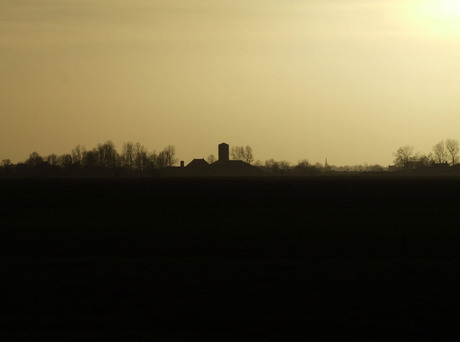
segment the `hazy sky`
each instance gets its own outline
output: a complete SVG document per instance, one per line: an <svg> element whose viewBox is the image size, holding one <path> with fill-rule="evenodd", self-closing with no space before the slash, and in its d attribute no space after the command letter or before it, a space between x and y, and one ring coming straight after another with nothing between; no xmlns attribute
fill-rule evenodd
<svg viewBox="0 0 460 342"><path fill-rule="evenodd" d="M30 152L36 151L42 155L67 153L78 144L91 147L111 139L120 151L124 141L140 141L151 151L171 144L176 146L178 158L187 161L217 153L217 144L223 142L233 145L251 145L257 160L282 159L295 163L304 158L337 165L365 163L386 165L392 162L392 154L400 145L414 145L420 152L429 152L434 144L445 138L460 138L460 1L325 0L0 0L0 159L10 158L14 162L25 160Z"/></svg>

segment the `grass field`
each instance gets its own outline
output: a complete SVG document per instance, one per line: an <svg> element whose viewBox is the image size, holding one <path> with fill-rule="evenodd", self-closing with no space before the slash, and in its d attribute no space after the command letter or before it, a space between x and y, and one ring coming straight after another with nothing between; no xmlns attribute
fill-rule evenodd
<svg viewBox="0 0 460 342"><path fill-rule="evenodd" d="M456 340L460 333L458 322L460 263L460 233L458 221L460 181L455 179L375 177L320 177L316 178L206 179L73 179L0 181L1 219L0 263L4 287L0 330L2 339L91 340L239 341L278 340L354 340L377 341L410 340Z"/></svg>

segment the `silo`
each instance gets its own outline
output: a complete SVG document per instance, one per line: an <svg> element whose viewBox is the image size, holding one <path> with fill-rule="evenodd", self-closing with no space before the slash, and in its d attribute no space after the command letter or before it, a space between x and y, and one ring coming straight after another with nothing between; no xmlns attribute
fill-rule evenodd
<svg viewBox="0 0 460 342"><path fill-rule="evenodd" d="M229 161L229 145L225 143L222 143L218 145L218 160L222 162Z"/></svg>

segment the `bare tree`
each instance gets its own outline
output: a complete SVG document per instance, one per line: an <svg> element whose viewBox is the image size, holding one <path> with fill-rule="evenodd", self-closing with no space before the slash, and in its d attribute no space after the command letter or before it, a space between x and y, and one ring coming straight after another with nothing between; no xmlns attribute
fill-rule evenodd
<svg viewBox="0 0 460 342"><path fill-rule="evenodd" d="M128 143L124 143L121 155L120 156L121 165L128 169L135 169L141 171L146 169L150 163L148 154L146 148L141 143L137 142L136 143L130 142L126 142Z"/></svg>
<svg viewBox="0 0 460 342"><path fill-rule="evenodd" d="M288 161L280 161L278 162L279 168L280 170L285 171L289 171L291 168L291 163Z"/></svg>
<svg viewBox="0 0 460 342"><path fill-rule="evenodd" d="M83 163L83 156L85 152L85 148L79 145L78 145L71 151L72 161L74 166L81 167Z"/></svg>
<svg viewBox="0 0 460 342"><path fill-rule="evenodd" d="M158 163L158 153L157 155L156 151L152 151L154 152L148 154L149 168L156 169L154 168L159 168Z"/></svg>
<svg viewBox="0 0 460 342"><path fill-rule="evenodd" d="M443 140L433 146L433 158L436 163L442 163L446 162L448 158L448 153L444 142Z"/></svg>
<svg viewBox="0 0 460 342"><path fill-rule="evenodd" d="M264 166L263 165L262 161L258 160L253 164L253 165L260 168Z"/></svg>
<svg viewBox="0 0 460 342"><path fill-rule="evenodd" d="M43 163L44 162L43 157L42 157L36 152L32 152L29 156L29 158L25 161L25 165L26 164L33 167L37 166Z"/></svg>
<svg viewBox="0 0 460 342"><path fill-rule="evenodd" d="M157 155L154 152L154 155L156 155L155 161L154 163L156 167L161 168L169 167L174 165L177 161L176 157L175 156L175 147L171 145L170 145L165 148Z"/></svg>
<svg viewBox="0 0 460 342"><path fill-rule="evenodd" d="M244 156L243 161L244 161L249 164L250 164L254 161L254 157L251 146L247 145L244 149Z"/></svg>
<svg viewBox="0 0 460 342"><path fill-rule="evenodd" d="M305 169L309 168L311 166L308 160L306 159L302 159L304 160L300 160L296 166L295 165L296 168Z"/></svg>
<svg viewBox="0 0 460 342"><path fill-rule="evenodd" d="M167 165L168 166L172 166L177 162L175 146L171 145L169 145L163 150L166 155Z"/></svg>
<svg viewBox="0 0 460 342"><path fill-rule="evenodd" d="M394 160L395 166L401 168L406 168L410 167L413 162L415 161L416 157L413 146L403 146L399 148L398 149L394 154L395 159Z"/></svg>
<svg viewBox="0 0 460 342"><path fill-rule="evenodd" d="M271 160L266 160L264 166L266 169L273 170L278 170L279 168L279 164L273 159L269 159Z"/></svg>
<svg viewBox="0 0 460 342"><path fill-rule="evenodd" d="M122 148L122 152L120 156L121 166L128 169L133 169L134 165L134 144L131 142L126 142L128 143L124 143Z"/></svg>
<svg viewBox="0 0 460 342"><path fill-rule="evenodd" d="M430 153L428 155L422 154L420 155L416 155L414 163L415 168L416 167L429 167L433 165L434 159L433 155Z"/></svg>
<svg viewBox="0 0 460 342"><path fill-rule="evenodd" d="M264 168L269 172L275 174L280 174L282 175L289 171L290 171L291 167L290 162L286 161L275 161L274 159L270 159L270 160L265 161Z"/></svg>
<svg viewBox="0 0 460 342"><path fill-rule="evenodd" d="M54 153L46 157L46 161L51 165L53 166L57 165L58 161L58 157Z"/></svg>
<svg viewBox="0 0 460 342"><path fill-rule="evenodd" d="M241 160L245 162L250 164L254 161L254 157L251 146L247 145L246 147L240 146L233 146L231 149L230 154L232 159L235 160Z"/></svg>
<svg viewBox="0 0 460 342"><path fill-rule="evenodd" d="M133 156L134 166L137 170L142 171L144 170L148 167L149 163L149 159L148 154L146 149L143 145L138 142L133 146Z"/></svg>
<svg viewBox="0 0 460 342"><path fill-rule="evenodd" d="M73 157L69 154L64 154L62 155L57 157L56 165L57 165L63 168L67 168L67 169L71 167L73 163L72 158Z"/></svg>
<svg viewBox="0 0 460 342"><path fill-rule="evenodd" d="M215 162L216 160L216 158L214 154L210 154L212 155L209 155L206 159L209 164L211 164Z"/></svg>
<svg viewBox="0 0 460 342"><path fill-rule="evenodd" d="M236 160L242 160L244 157L244 147L242 146L232 146L230 153L231 159Z"/></svg>
<svg viewBox="0 0 460 342"><path fill-rule="evenodd" d="M98 163L98 154L96 150L97 149L95 149L88 151L84 151L82 157L82 166L86 168L92 169L96 167Z"/></svg>
<svg viewBox="0 0 460 342"><path fill-rule="evenodd" d="M10 159L3 159L1 163L1 167L5 169L10 169L12 166L13 165Z"/></svg>
<svg viewBox="0 0 460 342"><path fill-rule="evenodd" d="M98 162L98 166L105 168L114 168L118 166L119 158L118 154L112 141L108 141L103 144L98 144L96 151L97 151Z"/></svg>
<svg viewBox="0 0 460 342"><path fill-rule="evenodd" d="M299 173L304 173L312 171L314 169L307 159L302 159L304 160L299 161L297 165L293 168Z"/></svg>
<svg viewBox="0 0 460 342"><path fill-rule="evenodd" d="M446 148L449 156L451 166L456 164L458 160L459 148L459 143L457 140L453 139L447 139L445 143Z"/></svg>

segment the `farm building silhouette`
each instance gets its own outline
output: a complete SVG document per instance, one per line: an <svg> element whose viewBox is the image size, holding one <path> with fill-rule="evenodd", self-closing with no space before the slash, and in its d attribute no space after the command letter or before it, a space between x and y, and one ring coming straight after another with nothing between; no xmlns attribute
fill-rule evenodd
<svg viewBox="0 0 460 342"><path fill-rule="evenodd" d="M240 160L230 160L229 149L229 145L225 143L218 144L218 160L212 163L208 163L204 158L198 159L194 159L186 165L182 160L180 166L181 167L171 167L166 169L163 175L168 176L195 176L199 177L206 176L210 177L217 176L256 176L261 174L261 170L258 168L250 164Z"/></svg>

